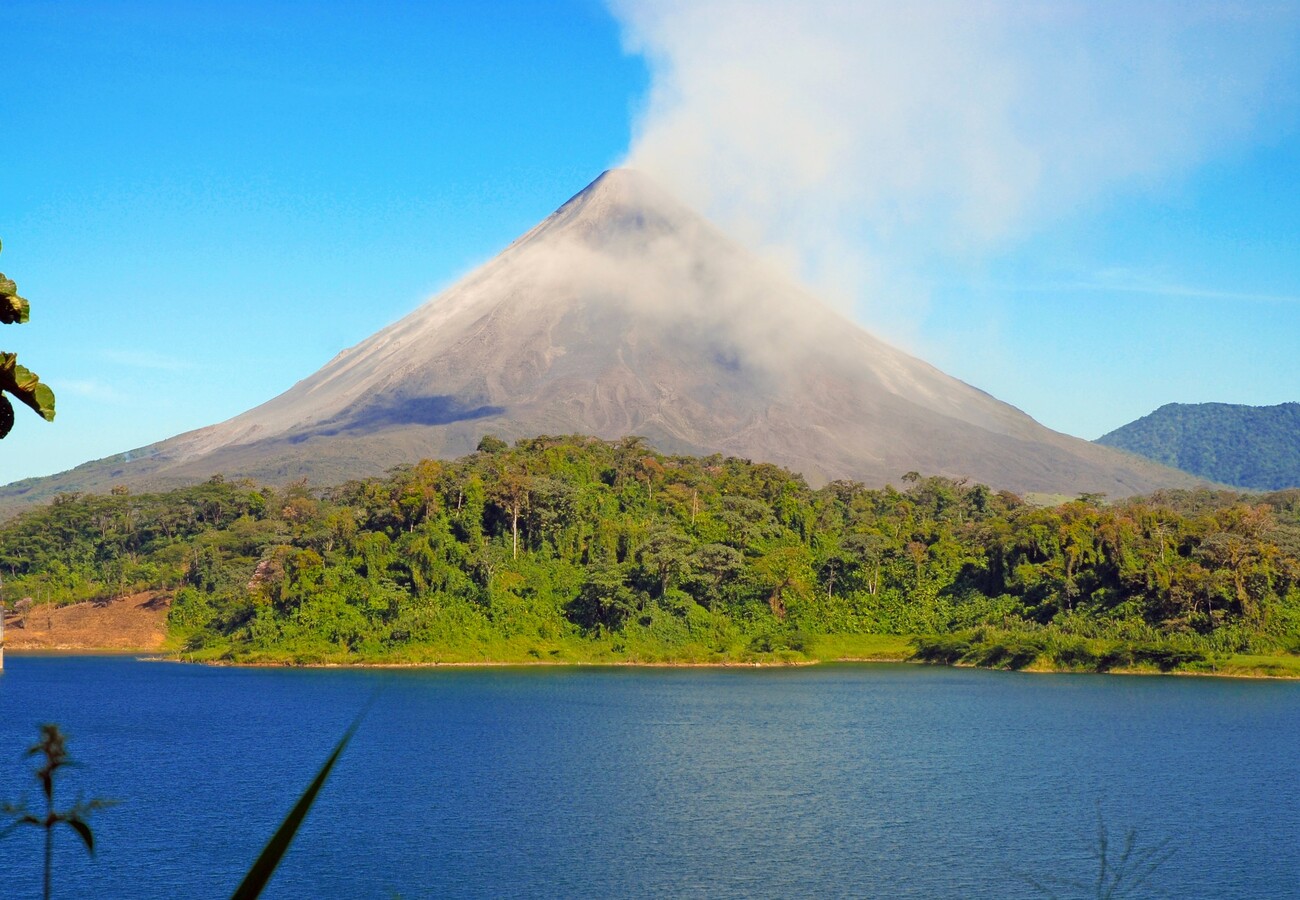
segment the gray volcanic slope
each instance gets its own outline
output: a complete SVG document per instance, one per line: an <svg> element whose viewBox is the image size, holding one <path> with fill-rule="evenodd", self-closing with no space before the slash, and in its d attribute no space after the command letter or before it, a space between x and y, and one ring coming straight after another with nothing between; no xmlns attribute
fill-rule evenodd
<svg viewBox="0 0 1300 900"><path fill-rule="evenodd" d="M287 392L230 420L47 478L10 485L0 496L9 503L66 490L104 489L116 483L148 488L201 480L216 472L279 481L307 476L320 483L374 474L424 456L449 457L471 452L484 432L510 439L540 434L585 433L610 438L639 433L666 452L723 453L781 464L802 472L814 483L848 477L880 485L911 470L969 478L1019 492L1104 492L1115 497L1198 480L1135 457L1051 431L1018 410L870 336L742 249L643 175L623 169L608 171L490 262L403 319L341 354Z"/></svg>

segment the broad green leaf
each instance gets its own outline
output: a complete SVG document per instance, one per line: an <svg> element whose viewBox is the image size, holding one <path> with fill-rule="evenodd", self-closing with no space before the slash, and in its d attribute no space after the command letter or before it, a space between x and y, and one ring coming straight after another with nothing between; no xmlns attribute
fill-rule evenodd
<svg viewBox="0 0 1300 900"><path fill-rule="evenodd" d="M50 386L38 381L32 392L32 396L35 403L35 410L47 421L53 421L55 414L55 396Z"/></svg>
<svg viewBox="0 0 1300 900"><path fill-rule="evenodd" d="M55 397L52 390L40 381L38 375L16 362L16 353L0 353L0 392L9 392L48 421L52 421L55 415Z"/></svg>

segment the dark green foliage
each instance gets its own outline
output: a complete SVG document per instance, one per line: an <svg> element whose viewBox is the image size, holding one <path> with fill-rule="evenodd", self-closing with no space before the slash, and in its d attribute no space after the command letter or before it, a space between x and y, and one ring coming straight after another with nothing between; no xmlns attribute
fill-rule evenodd
<svg viewBox="0 0 1300 900"><path fill-rule="evenodd" d="M1108 505L1087 497L1052 508L1031 507L1012 495L944 478L909 477L907 491L837 481L815 492L800 477L774 466L718 456L698 458L658 455L639 441L543 436L448 462L424 461L378 478L317 491L301 483L278 489L221 480L165 494L62 497L0 526L0 563L7 599L73 601L148 589L172 592L171 633L178 650L210 657L290 659L503 659L576 657L701 660L814 655L819 636L841 634L922 635L919 658L1010 668L1047 664L1091 670L1128 666L1198 666L1211 654L1300 647L1300 491L1251 498L1224 492L1175 492Z"/></svg>
<svg viewBox="0 0 1300 900"><path fill-rule="evenodd" d="M973 648L969 636L959 635L924 636L918 640L915 658L921 661L945 665L955 665L964 661Z"/></svg>
<svg viewBox="0 0 1300 900"><path fill-rule="evenodd" d="M1263 407L1217 403L1169 404L1098 439L1097 443L1128 451L1223 484L1265 490L1300 487L1300 402Z"/></svg>
<svg viewBox="0 0 1300 900"><path fill-rule="evenodd" d="M981 630L976 632L918 638L915 658L921 661L949 665L960 664L1017 670L1030 666L1046 654L1048 646L1045 636L1020 633L995 633Z"/></svg>
<svg viewBox="0 0 1300 900"><path fill-rule="evenodd" d="M1017 670L1030 666L1041 657L1046 649L1046 641L1039 636L1010 635L999 640L989 641L974 649L967 657L976 665L992 668L1003 668Z"/></svg>
<svg viewBox="0 0 1300 900"><path fill-rule="evenodd" d="M1163 672L1200 667L1210 662L1204 650L1176 643L1168 637L1164 642L1130 642L1110 640L1088 640L1053 629L1009 632L991 628L949 635L918 637L915 659L930 663L949 665L966 665L1017 670L1041 663L1055 669L1078 670L1102 672L1118 669L1153 667Z"/></svg>
<svg viewBox="0 0 1300 900"><path fill-rule="evenodd" d="M1166 672L1207 661L1205 653L1199 650L1145 643L1139 643L1117 647L1107 652L1099 658L1097 665L1098 671L1105 671L1113 668L1149 665Z"/></svg>

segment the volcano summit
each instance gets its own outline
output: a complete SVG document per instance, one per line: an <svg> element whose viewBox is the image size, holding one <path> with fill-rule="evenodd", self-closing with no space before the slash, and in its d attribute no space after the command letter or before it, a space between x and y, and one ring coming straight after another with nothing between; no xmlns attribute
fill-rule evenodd
<svg viewBox="0 0 1300 900"><path fill-rule="evenodd" d="M1016 409L878 340L760 261L635 170L617 169L605 173L488 263L404 318L346 351L278 397L225 422L46 478L17 483L2 491L8 501L121 484L155 488L205 479L214 473L278 481L307 476L319 483L370 475L422 457L452 457L472 451L485 432L507 438L581 432L611 439L637 433L665 452L722 453L781 464L805 474L812 483L848 477L879 485L910 471L976 479L998 488L1073 494L1086 491L1122 496L1164 486L1190 486L1196 479L1143 460L1049 430Z"/></svg>

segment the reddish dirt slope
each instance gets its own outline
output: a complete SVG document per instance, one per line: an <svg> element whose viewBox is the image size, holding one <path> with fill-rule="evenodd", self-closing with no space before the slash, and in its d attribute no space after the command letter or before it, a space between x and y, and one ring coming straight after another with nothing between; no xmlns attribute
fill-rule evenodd
<svg viewBox="0 0 1300 900"><path fill-rule="evenodd" d="M146 592L109 600L101 600L54 608L45 605L35 606L23 617L6 611L4 625L4 647L10 650L157 650L162 646L166 633L166 617L171 597L159 592Z"/></svg>

